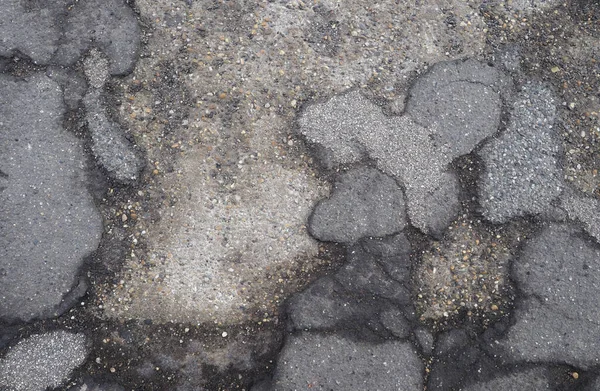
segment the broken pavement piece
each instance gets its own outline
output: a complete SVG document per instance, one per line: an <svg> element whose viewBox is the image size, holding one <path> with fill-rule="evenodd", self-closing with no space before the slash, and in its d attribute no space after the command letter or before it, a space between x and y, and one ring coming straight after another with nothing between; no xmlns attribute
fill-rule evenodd
<svg viewBox="0 0 600 391"><path fill-rule="evenodd" d="M47 2L24 2L20 0L2 0L2 21L0 25L0 57L12 57L17 51L30 58L36 64L44 65L49 63L59 44L62 32L60 26L55 19L65 10L67 1L63 0Z"/></svg>
<svg viewBox="0 0 600 391"><path fill-rule="evenodd" d="M309 387L314 389L343 390L417 391L423 389L422 377L424 369L422 362L411 344L406 342L390 341L378 344L352 341L336 335L325 336L318 334L304 332L289 337L280 354L273 382L273 391L285 391Z"/></svg>
<svg viewBox="0 0 600 391"><path fill-rule="evenodd" d="M600 200L594 197L585 196L582 194L578 194L574 189L566 188L560 198L560 207L565 210L570 220L582 222L581 223L588 234L592 236L600 243Z"/></svg>
<svg viewBox="0 0 600 391"><path fill-rule="evenodd" d="M325 166L337 166L341 164L351 164L359 161L364 157L366 152L362 143L362 135L366 133L376 131L384 126L385 117L380 108L371 102L357 91L352 91L348 93L333 97L326 102L307 106L304 112L299 118L300 133L310 142L317 144L326 150L328 157Z"/></svg>
<svg viewBox="0 0 600 391"><path fill-rule="evenodd" d="M518 287L524 296L517 304L514 316L515 321L497 347L491 346L497 354L499 348L509 362L559 362L585 369L597 366L600 362L600 312L598 312L600 292L600 248L580 236L580 231L567 225L551 224L543 229L537 237L531 239L524 249L520 259L516 260L513 267L513 276Z"/></svg>
<svg viewBox="0 0 600 391"><path fill-rule="evenodd" d="M316 330L331 329L337 326L355 323L357 319L365 319L375 315L375 310L370 299L363 300L349 295L344 287L333 278L328 275L315 281L305 290L296 294L289 300L287 309L290 327L295 330Z"/></svg>
<svg viewBox="0 0 600 391"><path fill-rule="evenodd" d="M445 148L455 157L470 153L480 142L498 131L502 106L501 91L505 91L510 80L495 68L475 60L470 59L465 61L440 62L432 66L429 72L417 79L410 91L405 113L422 126L432 129L431 136L437 149Z"/></svg>
<svg viewBox="0 0 600 391"><path fill-rule="evenodd" d="M496 139L490 140L478 153L485 165L480 178L479 199L485 218L495 223L503 223L512 218L543 213L549 208L550 203L560 195L563 188L562 171L559 165L560 145L554 126L556 112L555 99L551 91L541 83L531 82L524 86L516 99L507 129Z"/></svg>
<svg viewBox="0 0 600 391"><path fill-rule="evenodd" d="M407 282L406 286L390 277L379 263L377 257L367 253L359 246L352 246L348 248L347 263L339 269L335 275L335 279L343 285L348 291L357 292L366 292L368 296L375 296L384 298L401 305L410 305L412 299L412 295L410 289L410 283ZM407 275L401 280L407 280L410 272L407 268L406 271Z"/></svg>
<svg viewBox="0 0 600 391"><path fill-rule="evenodd" d="M123 0L87 0L76 2L69 11L65 26L64 41L55 54L54 59L59 65L71 66L77 61L93 46L97 46L110 59L109 71L110 75L123 75L131 72L137 59L140 43L140 30L135 13Z"/></svg>
<svg viewBox="0 0 600 391"><path fill-rule="evenodd" d="M0 298L0 318L7 320L18 320L29 321L35 318L46 318L58 315L63 298L73 287L84 258L97 248L103 230L101 218L86 187L85 158L80 141L73 135L62 128L64 107L62 94L58 84L41 74L34 74L25 81L19 81L7 76L0 76L0 168L6 176L3 180L5 188L0 192Z"/></svg>
<svg viewBox="0 0 600 391"><path fill-rule="evenodd" d="M404 199L401 188L397 185L394 179L375 169L362 167L341 174L335 184L331 197L318 203L309 219L309 232L316 238L322 241L328 241L344 243L353 243L364 237L370 236L381 237L393 234L402 230L405 225L405 216Z"/></svg>
<svg viewBox="0 0 600 391"><path fill-rule="evenodd" d="M107 172L110 177L123 184L134 182L138 179L144 164L136 152L134 144L126 138L124 129L107 115L107 111L103 98L105 84L109 77L109 61L99 50L92 49L84 61L84 70L89 84L89 88L83 101L86 112L86 119L91 139L91 150L97 161Z"/></svg>

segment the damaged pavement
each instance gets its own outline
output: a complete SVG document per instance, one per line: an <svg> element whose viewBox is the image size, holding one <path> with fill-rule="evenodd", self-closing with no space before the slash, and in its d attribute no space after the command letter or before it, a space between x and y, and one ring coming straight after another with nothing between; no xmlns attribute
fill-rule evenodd
<svg viewBox="0 0 600 391"><path fill-rule="evenodd" d="M600 390L600 176L600 4L591 0L364 2L356 0L185 1L63 0L49 3L1 0L0 41L0 390L255 390Z"/></svg>

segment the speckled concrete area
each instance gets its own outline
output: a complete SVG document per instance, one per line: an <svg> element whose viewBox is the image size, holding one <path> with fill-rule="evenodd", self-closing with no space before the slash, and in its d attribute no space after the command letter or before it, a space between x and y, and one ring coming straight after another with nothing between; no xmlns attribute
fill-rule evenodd
<svg viewBox="0 0 600 391"><path fill-rule="evenodd" d="M600 383L599 325L600 155L600 6L596 0L391 1L329 0L92 0L41 2L0 0L0 390L350 390L597 390Z"/></svg>

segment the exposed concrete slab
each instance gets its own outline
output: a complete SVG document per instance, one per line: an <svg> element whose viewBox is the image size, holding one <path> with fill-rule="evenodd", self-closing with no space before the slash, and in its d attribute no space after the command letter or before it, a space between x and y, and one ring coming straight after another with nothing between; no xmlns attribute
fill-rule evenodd
<svg viewBox="0 0 600 391"><path fill-rule="evenodd" d="M314 177L306 167L287 167L258 157L258 149L235 162L233 166L222 166L222 175L214 175L217 161L206 147L188 151L180 161L178 172L165 179L163 185L183 194L175 206L164 210L161 221L150 231L149 261L156 266L152 271L142 267L135 258L126 266L133 277L127 282L124 291L117 293L106 307L115 309L114 314L122 317L198 323L215 321L232 324L250 319L259 308L262 314L276 311L280 289L291 289L295 285L284 276L294 274L299 267L309 271L312 264L318 262L319 243L309 236L305 223L317 200L328 194L328 186ZM268 137L275 124L266 124L256 129L256 137ZM267 148L269 143L261 143L257 148Z"/></svg>

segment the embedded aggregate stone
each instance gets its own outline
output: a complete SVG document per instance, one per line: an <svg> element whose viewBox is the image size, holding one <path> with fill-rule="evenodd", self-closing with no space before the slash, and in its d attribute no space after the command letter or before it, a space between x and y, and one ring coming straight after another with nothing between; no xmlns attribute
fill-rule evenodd
<svg viewBox="0 0 600 391"><path fill-rule="evenodd" d="M49 388L55 388L66 382L73 370L83 364L88 354L85 335L81 334L76 334L60 330L43 334L33 335L21 341L11 348L0 360L0 389L14 391L43 391Z"/></svg>
<svg viewBox="0 0 600 391"><path fill-rule="evenodd" d="M56 83L42 74L33 74L25 80L17 80L7 76L0 76L0 166L3 176L0 188L0 318L7 320L28 320L55 316L65 309L62 301L77 282L76 277L85 257L97 248L102 232L102 220L86 187L85 160L80 140L62 128L64 108L61 91Z"/></svg>
<svg viewBox="0 0 600 391"><path fill-rule="evenodd" d="M430 247L423 250L421 260L415 269L414 279L417 292L416 304L423 319L437 320L460 315L464 310L471 311L496 312L503 302L506 290L509 285L508 266L512 257L511 250L502 240L502 235L492 235L484 226L469 220L459 219L449 227L443 241L433 242Z"/></svg>
<svg viewBox="0 0 600 391"><path fill-rule="evenodd" d="M580 230L567 225L557 224L550 224L535 238L526 245L520 259L516 261L513 267L514 277L524 297L517 305L514 315L515 322L499 345L500 349L509 361L548 362L560 362L586 369L600 364L600 314L597 310L600 290L600 250L597 245L583 238Z"/></svg>
<svg viewBox="0 0 600 391"><path fill-rule="evenodd" d="M470 153L477 144L498 131L502 103L500 91L507 88L508 78L495 68L475 60L470 59L465 61L441 62L434 65L429 72L417 79L410 91L405 113L422 126L432 129L431 136L437 149L447 148L453 157Z"/></svg>
<svg viewBox="0 0 600 391"><path fill-rule="evenodd" d="M77 61L93 46L98 47L110 59L109 71L110 75L123 75L131 72L136 62L140 44L140 29L134 11L122 0L88 0L76 2L69 11L64 28L64 42L56 51L54 59L59 64L68 66L72 65Z"/></svg>
<svg viewBox="0 0 600 391"><path fill-rule="evenodd" d="M422 363L411 344L404 342L392 341L376 344L352 341L336 335L323 335L306 332L289 337L280 354L273 382L273 391L303 390L307 388L334 390L336 391L365 389L386 391L411 390L423 390L422 377L424 368Z"/></svg>
<svg viewBox="0 0 600 391"><path fill-rule="evenodd" d="M560 195L563 187L559 158L560 147L554 128L554 123L556 112L556 100L551 91L541 83L531 82L524 86L515 101L509 123L505 132L485 145L478 153L484 162L485 168L480 178L479 199L485 217L495 223L503 223L514 217L539 214L547 210L550 203Z"/></svg>
<svg viewBox="0 0 600 391"><path fill-rule="evenodd" d="M285 295L287 289L297 289L293 279L288 282L288 270L295 270L301 262L318 262L319 243L310 236L306 228L307 219L317 201L328 194L329 186L319 180L305 167L286 167L270 161L251 162L236 167L235 190L226 189L213 175L216 161L207 158L208 154L200 145L181 158L182 171L161 178L164 188L179 186L186 196L180 199L176 207L161 212L161 218L149 235L152 246L147 250L149 259L156 265L150 273L135 257L128 263L139 273L147 274L148 278L135 278L128 282L128 292L116 294L108 298L103 304L111 316L148 319L158 322L192 322L197 323L218 321L227 324L241 323L253 317L257 310L264 314L276 309L275 302ZM266 123L259 131L270 130ZM165 277L156 280L156 275Z"/></svg>
<svg viewBox="0 0 600 391"><path fill-rule="evenodd" d="M353 243L363 237L369 236L382 237L398 232L405 227L405 216L404 199L401 189L397 184L394 179L373 168L361 167L363 168L354 169L340 175L334 186L333 192L330 198L319 202L316 206L309 220L309 232L318 240L347 243Z"/></svg>

